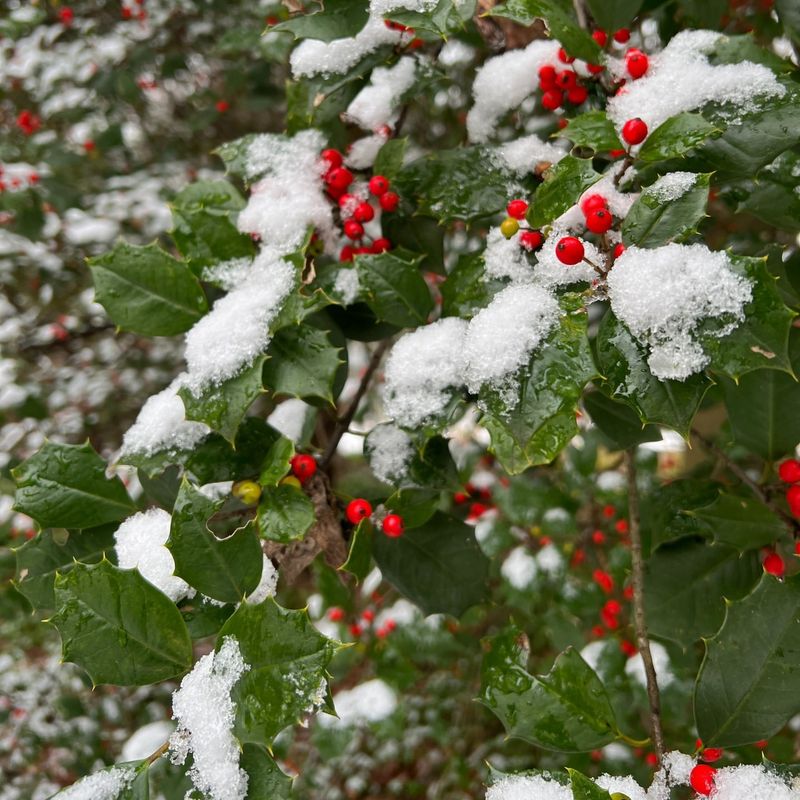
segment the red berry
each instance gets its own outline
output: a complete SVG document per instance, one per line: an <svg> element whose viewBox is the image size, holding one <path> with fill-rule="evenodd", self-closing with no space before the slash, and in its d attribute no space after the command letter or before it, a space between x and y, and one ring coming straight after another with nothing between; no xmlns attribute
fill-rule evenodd
<svg viewBox="0 0 800 800"><path fill-rule="evenodd" d="M616 259L620 257L626 250L625 246L621 243L617 243L614 247L613 252L613 257Z"/></svg>
<svg viewBox="0 0 800 800"><path fill-rule="evenodd" d="M626 121L622 129L622 136L626 143L630 145L637 145L644 141L648 134L648 128L646 124L642 119L637 117Z"/></svg>
<svg viewBox="0 0 800 800"><path fill-rule="evenodd" d="M86 140L82 145L83 149L87 152L94 151L96 146L94 140Z"/></svg>
<svg viewBox="0 0 800 800"><path fill-rule="evenodd" d="M605 69L605 66L598 64L594 64L588 63L587 66L588 71L592 74L595 75L602 73Z"/></svg>
<svg viewBox="0 0 800 800"><path fill-rule="evenodd" d="M608 206L606 198L599 194L591 194L584 198L580 203L580 207L585 217L587 217L594 211L608 208Z"/></svg>
<svg viewBox="0 0 800 800"><path fill-rule="evenodd" d="M574 62L576 58L568 56L564 48L563 47L558 50L558 59L564 63L570 64Z"/></svg>
<svg viewBox="0 0 800 800"><path fill-rule="evenodd" d="M690 783L693 789L699 794L706 796L710 795L714 788L714 777L716 773L716 769L704 764L698 764L690 771Z"/></svg>
<svg viewBox="0 0 800 800"><path fill-rule="evenodd" d="M59 10L59 18L62 24L66 27L70 27L74 20L74 13L72 8L66 6Z"/></svg>
<svg viewBox="0 0 800 800"><path fill-rule="evenodd" d="M648 753L645 757L645 763L649 766L654 768L658 766L658 758L655 753Z"/></svg>
<svg viewBox="0 0 800 800"><path fill-rule="evenodd" d="M755 747L762 750L766 748L768 744L768 741L763 739L754 743Z"/></svg>
<svg viewBox="0 0 800 800"><path fill-rule="evenodd" d="M604 533L599 530L595 530L592 534L592 542L598 545L602 545L606 541L606 537Z"/></svg>
<svg viewBox="0 0 800 800"><path fill-rule="evenodd" d="M372 253L379 254L388 251L391 247L391 242L388 238L384 237L379 237L373 241L372 248Z"/></svg>
<svg viewBox="0 0 800 800"><path fill-rule="evenodd" d="M627 520L621 519L616 522L614 526L617 533L621 535L626 535L629 531L629 526Z"/></svg>
<svg viewBox="0 0 800 800"><path fill-rule="evenodd" d="M614 585L613 579L610 574L600 569L595 569L592 575L593 579L603 591L604 593L609 594L613 591Z"/></svg>
<svg viewBox="0 0 800 800"><path fill-rule="evenodd" d="M609 519L613 517L616 513L616 508L612 505L608 504L603 507L602 512L603 516Z"/></svg>
<svg viewBox="0 0 800 800"><path fill-rule="evenodd" d="M326 183L333 189L344 190L353 182L353 174L346 167L335 167L328 172L325 177Z"/></svg>
<svg viewBox="0 0 800 800"><path fill-rule="evenodd" d="M364 233L364 229L362 224L353 219L349 219L344 222L343 229L346 237L355 240L361 239Z"/></svg>
<svg viewBox="0 0 800 800"><path fill-rule="evenodd" d="M328 616L329 620L334 622L338 622L343 620L345 616L344 610L338 607L332 607L328 612Z"/></svg>
<svg viewBox="0 0 800 800"><path fill-rule="evenodd" d="M539 84L540 88L544 90L555 88L556 82L556 69L551 65L545 65L538 70Z"/></svg>
<svg viewBox="0 0 800 800"><path fill-rule="evenodd" d="M399 197L395 192L387 191L380 195L379 200L382 209L387 212L394 212L397 208L399 204Z"/></svg>
<svg viewBox="0 0 800 800"><path fill-rule="evenodd" d="M622 640L620 643L620 650L629 658L630 658L636 655L638 651L635 645L627 640Z"/></svg>
<svg viewBox="0 0 800 800"><path fill-rule="evenodd" d="M605 636L605 630L601 625L596 625L591 628L592 635L598 638L601 638Z"/></svg>
<svg viewBox="0 0 800 800"><path fill-rule="evenodd" d="M383 519L382 528L383 532L388 536L392 538L396 538L402 536L404 529L403 518L396 514L389 514Z"/></svg>
<svg viewBox="0 0 800 800"><path fill-rule="evenodd" d="M782 577L785 573L785 565L781 556L777 553L771 552L763 559L763 567L765 572L776 577Z"/></svg>
<svg viewBox="0 0 800 800"><path fill-rule="evenodd" d="M623 44L630 40L630 32L628 28L623 28L616 31L613 35L614 40L618 43Z"/></svg>
<svg viewBox="0 0 800 800"><path fill-rule="evenodd" d="M453 496L454 503L459 505L463 504L467 502L469 498L468 494L464 492L456 492Z"/></svg>
<svg viewBox="0 0 800 800"><path fill-rule="evenodd" d="M515 219L520 220L524 219L528 209L528 203L525 201L520 199L516 199L509 202L506 209L509 216Z"/></svg>
<svg viewBox="0 0 800 800"><path fill-rule="evenodd" d="M362 628L358 623L354 623L349 626L349 630L350 634L354 637L359 637L362 632Z"/></svg>
<svg viewBox="0 0 800 800"><path fill-rule="evenodd" d="M567 118L563 117L559 117L557 121L557 125L560 130L562 130L568 126L569 125L569 121Z"/></svg>
<svg viewBox="0 0 800 800"><path fill-rule="evenodd" d="M577 85L577 74L572 70L563 70L558 73L556 77L556 83L557 87L563 90L569 90Z"/></svg>
<svg viewBox="0 0 800 800"><path fill-rule="evenodd" d="M632 600L634 596L633 586L629 585L623 589L623 597L627 600Z"/></svg>
<svg viewBox="0 0 800 800"><path fill-rule="evenodd" d="M614 159L618 158L624 155L626 151L623 149L614 149L609 151L609 155Z"/></svg>
<svg viewBox="0 0 800 800"><path fill-rule="evenodd" d="M793 515L800 517L800 485L793 485L786 491L786 499L791 511Z"/></svg>
<svg viewBox="0 0 800 800"><path fill-rule="evenodd" d="M215 104L216 112L223 113L229 110L230 104L225 100L220 99Z"/></svg>
<svg viewBox="0 0 800 800"><path fill-rule="evenodd" d="M606 628L610 630L618 630L620 623L616 616L604 609L601 609L600 616Z"/></svg>
<svg viewBox="0 0 800 800"><path fill-rule="evenodd" d="M625 57L626 68L628 72L633 79L637 79L641 77L647 72L649 65L649 60L646 54L635 48L631 48L627 53Z"/></svg>
<svg viewBox="0 0 800 800"><path fill-rule="evenodd" d="M598 234L604 234L613 226L613 216L607 209L597 209L589 214L586 219L586 226L589 231Z"/></svg>
<svg viewBox="0 0 800 800"><path fill-rule="evenodd" d="M368 186L371 194L379 197L388 191L389 183L388 179L381 175L375 175L370 180Z"/></svg>
<svg viewBox="0 0 800 800"><path fill-rule="evenodd" d="M362 498L358 498L351 501L346 508L345 514L349 522L356 525L364 519L369 517L372 513L372 506L368 501Z"/></svg>
<svg viewBox="0 0 800 800"><path fill-rule="evenodd" d="M369 609L365 609L361 616L365 622L370 623L374 620L375 616L374 610Z"/></svg>
<svg viewBox="0 0 800 800"><path fill-rule="evenodd" d="M290 463L293 474L303 483L312 477L316 471L317 467L317 463L313 456L305 454L297 454L292 458Z"/></svg>
<svg viewBox="0 0 800 800"><path fill-rule="evenodd" d="M614 599L610 599L604 604L603 609L606 613L616 616L622 612L622 606L618 601Z"/></svg>
<svg viewBox="0 0 800 800"><path fill-rule="evenodd" d="M559 261L566 265L575 265L582 261L584 257L584 247L582 242L576 237L567 236L562 238L557 244L555 249L556 255Z"/></svg>
<svg viewBox="0 0 800 800"><path fill-rule="evenodd" d="M338 204L340 208L344 210L348 206L352 206L353 209L355 209L361 201L357 196L349 193L343 193L338 199Z"/></svg>
<svg viewBox="0 0 800 800"><path fill-rule="evenodd" d="M344 246L340 252L339 259L340 262L347 262L352 261L355 254L354 250L350 245Z"/></svg>
<svg viewBox="0 0 800 800"><path fill-rule="evenodd" d="M343 162L343 156L337 149L324 149L321 154L321 158L329 165L329 169L333 169L341 166Z"/></svg>
<svg viewBox="0 0 800 800"><path fill-rule="evenodd" d="M605 47L608 37L605 31L600 30L596 30L592 32L592 37L595 41L601 47Z"/></svg>
<svg viewBox="0 0 800 800"><path fill-rule="evenodd" d="M520 245L529 252L534 252L541 248L544 242L544 238L540 231L536 230L526 230L521 233L518 240Z"/></svg>
<svg viewBox="0 0 800 800"><path fill-rule="evenodd" d="M700 757L705 761L710 763L719 760L723 754L723 750L720 748L706 748L701 751Z"/></svg>
<svg viewBox="0 0 800 800"><path fill-rule="evenodd" d="M563 101L563 95L561 91L557 89L551 89L543 93L541 102L544 109L551 111L558 109L561 105Z"/></svg>
<svg viewBox="0 0 800 800"><path fill-rule="evenodd" d="M586 87L578 85L572 88L567 93L567 100L574 105L580 105L585 102L588 97L588 91Z"/></svg>
<svg viewBox="0 0 800 800"><path fill-rule="evenodd" d="M781 480L787 483L796 483L800 482L800 462L796 459L788 459L780 464L778 470L778 474Z"/></svg>
<svg viewBox="0 0 800 800"><path fill-rule="evenodd" d="M352 216L359 222L368 222L374 218L374 210L371 204L367 202L361 202L355 209Z"/></svg>

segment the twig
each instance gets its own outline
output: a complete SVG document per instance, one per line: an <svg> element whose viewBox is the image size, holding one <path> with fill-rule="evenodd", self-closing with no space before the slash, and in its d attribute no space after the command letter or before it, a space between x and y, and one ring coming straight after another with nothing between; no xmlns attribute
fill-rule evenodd
<svg viewBox="0 0 800 800"><path fill-rule="evenodd" d="M357 390L347 410L342 417L338 420L319 464L322 469L326 468L335 453L342 436L346 433L358 409L360 403L368 388L370 382L381 361L384 354L390 344L390 340L386 339L377 346L363 375Z"/></svg>
<svg viewBox="0 0 800 800"><path fill-rule="evenodd" d="M170 743L168 739L156 750L149 756L147 757L146 761L148 765L152 764L156 761L168 751Z"/></svg>
<svg viewBox="0 0 800 800"><path fill-rule="evenodd" d="M588 25L588 21L585 7L584 6L583 0L573 0L573 5L578 23L581 28L587 29Z"/></svg>
<svg viewBox="0 0 800 800"><path fill-rule="evenodd" d="M713 442L695 428L691 428L691 433L703 446L707 450L721 460L729 471L751 490L758 500L778 516L782 520L793 536L797 537L800 533L800 523L773 502L760 485L755 481L729 456Z"/></svg>
<svg viewBox="0 0 800 800"><path fill-rule="evenodd" d="M635 447L625 451L625 460L628 490L629 518L629 526L632 560L632 575L634 622L638 648L644 665L650 714L651 737L653 741L656 755L660 762L664 756L665 750L661 720L660 694L653 662L646 622L644 606L644 567L640 526L639 500L635 462Z"/></svg>

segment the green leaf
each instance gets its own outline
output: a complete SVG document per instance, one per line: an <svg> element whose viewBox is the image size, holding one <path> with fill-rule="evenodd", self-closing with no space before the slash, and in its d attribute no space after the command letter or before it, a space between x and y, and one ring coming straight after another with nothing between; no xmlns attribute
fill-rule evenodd
<svg viewBox="0 0 800 800"><path fill-rule="evenodd" d="M259 134L251 133L221 145L212 152L224 161L226 172L251 180L254 176L250 175L247 168L249 160L249 149L252 143L258 138Z"/></svg>
<svg viewBox="0 0 800 800"><path fill-rule="evenodd" d="M714 635L724 621L726 600L741 598L751 590L763 572L757 552L740 553L734 548L721 545L711 545L701 540L685 538L660 548L647 562L645 585L645 608L649 630L653 635L674 641L687 650L701 637Z"/></svg>
<svg viewBox="0 0 800 800"><path fill-rule="evenodd" d="M192 663L192 646L187 628L176 605L136 570L122 570L105 561L93 566L77 564L65 575L57 575L55 581L56 614L50 620L58 629L62 639L62 659L78 664L89 674L94 684L147 685L178 676L190 668Z"/></svg>
<svg viewBox="0 0 800 800"><path fill-rule="evenodd" d="M313 505L310 499L300 490L290 485L285 484L276 486L267 486L263 489L258 509L258 525L261 536L269 540L286 543L303 538L316 519Z"/></svg>
<svg viewBox="0 0 800 800"><path fill-rule="evenodd" d="M615 716L606 690L596 674L574 649L569 648L558 656L551 671L545 676L535 677L526 670L529 653L528 637L516 626L509 626L501 634L486 640L487 650L483 658L480 695L478 699L500 719L510 737L522 739L544 749L566 752L585 752L604 746L616 738Z"/></svg>
<svg viewBox="0 0 800 800"><path fill-rule="evenodd" d="M405 529L418 527L428 521L436 511L440 501L441 493L439 489L431 488L428 483L424 481L423 485L427 488L403 488L398 490L386 500L385 505L390 511L399 515L403 518Z"/></svg>
<svg viewBox="0 0 800 800"><path fill-rule="evenodd" d="M291 800L292 794L292 778L281 770L263 746L251 743L245 743L242 748L242 753L240 757L240 767L248 774L247 794L245 800Z"/></svg>
<svg viewBox="0 0 800 800"><path fill-rule="evenodd" d="M113 250L89 260L95 287L96 301L102 305L118 328L149 336L168 336L186 332L208 311L207 301L198 280L186 264L171 257L154 243L143 247L119 243Z"/></svg>
<svg viewBox="0 0 800 800"><path fill-rule="evenodd" d="M35 454L11 471L17 485L14 509L32 517L41 527L88 528L123 519L137 509L128 495L119 477L106 478L106 463L93 449L88 442L82 445L68 445L47 441Z"/></svg>
<svg viewBox="0 0 800 800"><path fill-rule="evenodd" d="M709 122L701 114L687 112L683 112L670 118L655 129L648 137L639 151L638 158L646 162L652 162L672 159L681 157L699 146L710 137L723 130Z"/></svg>
<svg viewBox="0 0 800 800"><path fill-rule="evenodd" d="M706 642L706 653L696 683L694 701L695 719L699 735L707 746L733 747L769 738L800 710L800 580L796 575L782 582L765 574L752 593L743 599L728 606L724 623L716 636Z"/></svg>
<svg viewBox="0 0 800 800"><path fill-rule="evenodd" d="M528 214L528 220L533 227L538 228L550 222L573 206L587 189L599 180L601 175L594 170L591 159L579 159L572 156L567 156L545 172L545 182L539 186Z"/></svg>
<svg viewBox="0 0 800 800"><path fill-rule="evenodd" d="M566 768L570 778L570 784L572 791L574 800L611 800L611 796L608 791L601 788L590 779L581 773L571 768Z"/></svg>
<svg viewBox="0 0 800 800"><path fill-rule="evenodd" d="M692 375L684 381L667 380L661 381L651 374L647 364L647 355L623 324L609 310L601 323L597 338L597 352L598 364L614 397L631 403L636 409L644 422L664 425L677 431L686 437L705 393L712 384L711 380L703 373Z"/></svg>
<svg viewBox="0 0 800 800"><path fill-rule="evenodd" d="M273 338L268 351L269 359L265 365L263 375L264 384L277 395L288 395L301 398L310 397L319 397L332 404L334 400L332 389L338 369L342 363L340 348L333 345L325 331L303 324L279 330Z"/></svg>
<svg viewBox="0 0 800 800"><path fill-rule="evenodd" d="M619 149L623 148L613 124L603 111L591 111L582 114L570 120L568 126L559 134L571 141L576 145L589 147L598 152Z"/></svg>
<svg viewBox="0 0 800 800"><path fill-rule="evenodd" d="M368 9L366 4L347 0L315 0L316 5L321 6L321 10L311 14L301 13L272 27L271 31L287 31L292 33L296 39L314 39L326 42L355 36L366 24L368 17Z"/></svg>
<svg viewBox="0 0 800 800"><path fill-rule="evenodd" d="M759 548L773 543L786 533L785 525L778 515L755 499L745 498L723 493L718 496L714 502L705 507L688 512L702 521L717 543L729 545L741 551Z"/></svg>
<svg viewBox="0 0 800 800"><path fill-rule="evenodd" d="M175 574L206 596L228 603L237 603L257 587L262 571L261 548L252 523L247 524L225 539L218 539L207 526L207 522L222 505L222 501L213 501L184 479L173 509L170 536L167 545L175 560Z"/></svg>
<svg viewBox="0 0 800 800"><path fill-rule="evenodd" d="M294 442L281 435L270 447L262 464L259 482L263 486L277 486L281 479L287 475L290 468L291 460L295 454Z"/></svg>
<svg viewBox="0 0 800 800"><path fill-rule="evenodd" d="M149 778L148 774L149 764L146 760L130 762L122 762L94 772L53 795L49 800L55 800L79 797L89 797L98 795L90 795L88 786L81 785L84 781L89 782L97 775L125 769L131 769L135 771L131 781L122 787L120 792L114 795L113 800L148 800L150 796L149 791Z"/></svg>
<svg viewBox="0 0 800 800"><path fill-rule="evenodd" d="M769 165L760 171L756 179L755 183L739 205L738 211L747 211L767 223L788 231L796 231L800 229L800 196L798 189L800 182L800 156L793 152L785 152Z"/></svg>
<svg viewBox="0 0 800 800"><path fill-rule="evenodd" d="M474 1L465 3L459 3L454 0L438 0L431 10L417 11L400 8L384 14L387 18L413 28L415 32L426 31L440 38L447 39L450 32L456 31L464 27L464 21L470 19L475 5Z"/></svg>
<svg viewBox="0 0 800 800"><path fill-rule="evenodd" d="M242 604L223 626L218 638L220 645L228 635L237 638L243 659L251 668L234 688L233 698L236 703L236 735L243 742L251 742L261 745L269 741L286 726L296 722L315 706L322 703L326 678L326 668L339 644L318 633L306 611L285 610L269 598L258 604Z"/></svg>
<svg viewBox="0 0 800 800"><path fill-rule="evenodd" d="M586 31L581 28L570 12L565 11L566 6L556 0L506 0L508 1L491 9L490 15L505 17L527 26L537 19L543 19L546 23L551 36L561 42L569 55L583 59L591 63L597 63L600 57L601 49Z"/></svg>
<svg viewBox="0 0 800 800"><path fill-rule="evenodd" d="M656 248L681 238L695 229L705 214L708 199L710 175L698 174L693 186L675 199L664 200L659 189L652 187L645 188L639 198L632 206L622 225L623 242L627 245L634 245L647 248Z"/></svg>
<svg viewBox="0 0 800 800"><path fill-rule="evenodd" d="M795 42L800 42L800 7L792 0L776 0L775 5L775 9L787 32Z"/></svg>
<svg viewBox="0 0 800 800"><path fill-rule="evenodd" d="M339 567L339 569L353 574L359 583L365 578L371 568L373 541L375 534L372 524L368 519L362 519L353 531L346 562Z"/></svg>
<svg viewBox="0 0 800 800"><path fill-rule="evenodd" d="M416 215L412 217L394 214L383 217L382 222L384 233L397 248L401 248L422 257L420 268L441 274L445 274L444 261L444 248L443 244L444 228L432 217Z"/></svg>
<svg viewBox="0 0 800 800"><path fill-rule="evenodd" d="M446 613L458 617L468 608L485 600L487 589L488 561L479 548L472 529L458 520L438 511L422 526L405 531L401 537L391 538L381 534L375 536L373 544L374 557L385 578L410 600L420 607L425 614Z"/></svg>
<svg viewBox="0 0 800 800"><path fill-rule="evenodd" d="M361 256L355 260L360 283L365 294L367 304L379 319L403 327L414 327L425 323L433 307L433 301L429 290L419 269L419 258L406 259L390 251L379 255Z"/></svg>
<svg viewBox="0 0 800 800"><path fill-rule="evenodd" d="M644 442L661 440L661 433L656 426L643 424L635 410L626 403L611 399L601 392L593 391L584 396L583 403L592 420L597 426L614 444L619 449L625 449Z"/></svg>
<svg viewBox="0 0 800 800"><path fill-rule="evenodd" d="M374 175L382 175L390 181L394 181L402 169L408 142L408 138L391 138L386 141L381 148L378 153L373 164L372 171ZM405 246L394 238L390 237L393 242L396 246Z"/></svg>
<svg viewBox="0 0 800 800"><path fill-rule="evenodd" d="M266 354L256 358L252 364L244 369L237 375L217 385L212 384L197 397L190 388L185 387L180 389L178 393L184 403L187 419L203 422L232 443L240 424L247 410L263 391L262 378Z"/></svg>
<svg viewBox="0 0 800 800"><path fill-rule="evenodd" d="M587 4L594 20L601 29L611 32L627 26L639 12L642 5L643 0L587 0Z"/></svg>
<svg viewBox="0 0 800 800"><path fill-rule="evenodd" d="M482 252L461 255L456 265L450 272L440 288L443 301L442 311L444 316L459 316L463 318L470 318L489 304L494 295L504 287L504 282L496 279L485 280L485 264Z"/></svg>
<svg viewBox="0 0 800 800"><path fill-rule="evenodd" d="M642 498L642 519L643 529L649 533L651 552L665 543L690 536L695 537L705 536L707 531L703 522L688 512L707 506L715 500L719 492L717 484L693 478L673 481L664 485L656 487Z"/></svg>

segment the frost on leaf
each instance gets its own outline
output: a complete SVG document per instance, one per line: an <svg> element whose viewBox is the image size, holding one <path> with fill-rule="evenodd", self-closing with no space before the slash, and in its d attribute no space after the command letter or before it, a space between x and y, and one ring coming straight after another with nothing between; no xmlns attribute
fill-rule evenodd
<svg viewBox="0 0 800 800"><path fill-rule="evenodd" d="M391 68L377 67L372 71L370 83L359 92L349 105L345 113L346 118L368 131L376 131L384 125L393 126L397 119L399 107L402 97L413 85L417 63L414 58L407 56L402 58Z"/></svg>
<svg viewBox="0 0 800 800"><path fill-rule="evenodd" d="M170 739L170 752L173 763L182 764L191 753L193 764L188 773L196 789L210 800L244 800L247 791L248 775L239 765L240 746L233 734L235 715L235 705L231 697L231 690L249 667L243 660L238 643L234 637L226 636L219 650L202 657L181 683L180 687L173 695L173 717L177 722L177 729Z"/></svg>
<svg viewBox="0 0 800 800"><path fill-rule="evenodd" d="M564 147L557 144L542 141L537 135L531 134L497 146L495 154L505 168L520 176L534 172L538 164L557 164L569 151Z"/></svg>
<svg viewBox="0 0 800 800"><path fill-rule="evenodd" d="M58 793L52 800L117 800L120 794L131 786L136 776L136 769L129 767L116 767L111 769L98 772L82 779Z"/></svg>
<svg viewBox="0 0 800 800"><path fill-rule="evenodd" d="M379 479L387 483L396 484L402 481L414 456L414 449L411 439L404 431L392 424L382 424L374 427L367 436L365 444L365 449L373 472Z"/></svg>
<svg viewBox="0 0 800 800"><path fill-rule="evenodd" d="M701 244L690 245L670 244L656 249L629 248L616 262L608 277L608 291L613 311L637 339L649 347L648 365L656 378L683 380L705 368L710 360L703 350L702 336L721 337L728 334L744 320L744 307L752 298L752 288L749 282L734 272L726 252L713 252Z"/></svg>

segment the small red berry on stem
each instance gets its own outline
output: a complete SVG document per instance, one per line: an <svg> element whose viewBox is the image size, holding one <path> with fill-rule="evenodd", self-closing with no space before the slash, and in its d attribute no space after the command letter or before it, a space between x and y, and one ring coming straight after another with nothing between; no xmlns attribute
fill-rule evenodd
<svg viewBox="0 0 800 800"><path fill-rule="evenodd" d="M592 32L592 37L597 44L601 47L605 47L608 39L606 32L601 30L596 30Z"/></svg>
<svg viewBox="0 0 800 800"><path fill-rule="evenodd" d="M568 90L575 87L577 84L577 74L572 70L563 70L556 75L556 83L557 87L563 90Z"/></svg>
<svg viewBox="0 0 800 800"><path fill-rule="evenodd" d="M324 149L321 154L321 158L329 165L329 169L333 169L341 166L343 162L343 156L337 149Z"/></svg>
<svg viewBox="0 0 800 800"><path fill-rule="evenodd" d="M700 754L701 759L707 762L712 763L719 760L723 754L723 750L720 748L704 748Z"/></svg>
<svg viewBox="0 0 800 800"><path fill-rule="evenodd" d="M368 185L370 193L375 196L379 197L389 190L389 183L388 179L381 175L374 175L370 180Z"/></svg>
<svg viewBox="0 0 800 800"><path fill-rule="evenodd" d="M563 95L561 91L557 89L551 89L543 93L541 102L544 109L551 111L558 109L562 105L563 99Z"/></svg>
<svg viewBox="0 0 800 800"><path fill-rule="evenodd" d="M353 175L350 170L344 167L335 167L329 171L325 177L325 181L331 189L336 189L343 191L353 182Z"/></svg>
<svg viewBox="0 0 800 800"><path fill-rule="evenodd" d="M382 525L383 532L388 536L392 538L398 538L403 534L404 528L403 518L396 514L388 514L384 519Z"/></svg>
<svg viewBox="0 0 800 800"><path fill-rule="evenodd" d="M698 764L690 771L690 783L693 789L699 794L706 796L710 795L714 789L716 769L704 764Z"/></svg>
<svg viewBox="0 0 800 800"><path fill-rule="evenodd" d="M646 54L635 48L631 48L626 54L625 58L626 68L628 73L633 79L637 79L643 76L647 71L649 67L649 60Z"/></svg>
<svg viewBox="0 0 800 800"><path fill-rule="evenodd" d="M367 202L363 202L357 205L353 213L353 218L359 222L368 222L374 218L374 210L371 204Z"/></svg>
<svg viewBox="0 0 800 800"><path fill-rule="evenodd" d="M593 75L601 74L605 69L604 65L588 63L587 66L588 71Z"/></svg>
<svg viewBox="0 0 800 800"><path fill-rule="evenodd" d="M539 84L540 88L544 90L555 88L556 84L556 69L551 65L545 65L538 70Z"/></svg>
<svg viewBox="0 0 800 800"><path fill-rule="evenodd" d="M353 240L358 240L362 238L364 234L364 229L362 224L353 219L349 219L344 222L343 229L346 236Z"/></svg>
<svg viewBox="0 0 800 800"><path fill-rule="evenodd" d="M800 485L793 485L786 491L786 499L791 511L794 516L800 517Z"/></svg>
<svg viewBox="0 0 800 800"><path fill-rule="evenodd" d="M589 231L598 234L604 234L613 226L613 215L607 210L602 208L592 211L586 218L586 226Z"/></svg>
<svg viewBox="0 0 800 800"><path fill-rule="evenodd" d="M599 194L591 194L583 199L580 203L580 207L584 215L588 217L594 211L602 209L607 209L608 207L606 198Z"/></svg>
<svg viewBox="0 0 800 800"><path fill-rule="evenodd" d="M59 10L59 18L62 24L66 27L70 27L74 20L74 12L71 7L65 6Z"/></svg>
<svg viewBox="0 0 800 800"><path fill-rule="evenodd" d="M568 56L564 48L563 47L558 50L558 59L564 63L570 64L574 62L576 58Z"/></svg>
<svg viewBox="0 0 800 800"><path fill-rule="evenodd" d="M528 209L528 203L521 199L516 199L509 202L506 209L509 216L515 219L520 220L524 219Z"/></svg>
<svg viewBox="0 0 800 800"><path fill-rule="evenodd" d="M620 257L626 250L625 246L621 243L617 243L614 247L613 252L613 257L616 259Z"/></svg>
<svg viewBox="0 0 800 800"><path fill-rule="evenodd" d="M378 254L388 251L391 247L391 242L388 238L384 237L379 237L373 241L372 248L371 248L373 253Z"/></svg>
<svg viewBox="0 0 800 800"><path fill-rule="evenodd" d="M379 200L382 209L387 212L394 212L397 208L399 204L399 197L395 192L387 191L380 195Z"/></svg>
<svg viewBox="0 0 800 800"><path fill-rule="evenodd" d="M785 574L785 564L782 557L777 553L771 552L763 559L763 567L765 572L779 578Z"/></svg>
<svg viewBox="0 0 800 800"><path fill-rule="evenodd" d="M567 93L567 100L574 105L580 105L586 101L588 97L588 90L583 86L579 85L570 89Z"/></svg>
<svg viewBox="0 0 800 800"><path fill-rule="evenodd" d="M317 463L313 456L306 454L297 454L291 460L290 464L293 474L303 483L312 477L316 471L317 467Z"/></svg>
<svg viewBox="0 0 800 800"><path fill-rule="evenodd" d="M338 607L332 607L328 612L328 617L330 621L335 622L339 622L343 620L345 616L344 610Z"/></svg>
<svg viewBox="0 0 800 800"><path fill-rule="evenodd" d="M613 33L613 39L618 43L623 44L629 41L630 37L630 30L626 28L622 28Z"/></svg>
<svg viewBox="0 0 800 800"><path fill-rule="evenodd" d="M778 470L779 477L783 482L790 483L796 483L800 482L800 462L796 459L788 459L780 464Z"/></svg>
<svg viewBox="0 0 800 800"><path fill-rule="evenodd" d="M575 265L582 261L584 257L584 247L582 242L576 237L567 236L560 239L556 246L555 251L558 260L565 265Z"/></svg>
<svg viewBox="0 0 800 800"><path fill-rule="evenodd" d="M229 110L230 104L225 99L220 99L215 103L215 107L216 111L220 113L224 113Z"/></svg>
<svg viewBox="0 0 800 800"><path fill-rule="evenodd" d="M340 262L347 262L352 261L355 254L354 250L351 246L347 245L342 248L340 252L339 259Z"/></svg>
<svg viewBox="0 0 800 800"><path fill-rule="evenodd" d="M519 237L519 243L523 248L529 252L534 252L541 248L544 242L544 238L540 231L536 230L526 230L521 233Z"/></svg>
<svg viewBox="0 0 800 800"><path fill-rule="evenodd" d="M592 575L593 579L603 591L604 593L609 594L613 591L614 583L612 576L608 573L599 569L595 569Z"/></svg>
<svg viewBox="0 0 800 800"><path fill-rule="evenodd" d="M348 521L355 525L359 524L362 520L372 515L372 506L368 501L362 498L356 498L349 503L346 508L345 514Z"/></svg>
<svg viewBox="0 0 800 800"><path fill-rule="evenodd" d="M648 134L648 128L646 124L642 119L637 117L626 121L622 129L622 136L625 142L630 145L637 145L644 141Z"/></svg>

